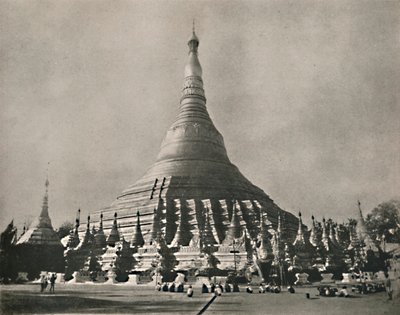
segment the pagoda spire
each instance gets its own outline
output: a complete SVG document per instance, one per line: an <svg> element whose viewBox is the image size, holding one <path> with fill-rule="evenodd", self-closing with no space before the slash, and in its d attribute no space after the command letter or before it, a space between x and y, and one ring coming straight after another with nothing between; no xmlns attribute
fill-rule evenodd
<svg viewBox="0 0 400 315"><path fill-rule="evenodd" d="M183 218L182 213L181 211L179 219L179 223L177 227L177 229L174 238L171 243L171 247L176 247L180 245L184 245L182 243L182 232Z"/></svg>
<svg viewBox="0 0 400 315"><path fill-rule="evenodd" d="M131 242L131 246L138 247L140 247L144 245L144 241L141 229L140 220L140 213L141 212L137 211L137 217L135 229Z"/></svg>
<svg viewBox="0 0 400 315"><path fill-rule="evenodd" d="M378 252L378 248L377 247L374 243L369 235L368 236L367 230L363 216L361 208L361 203L358 199L357 205L358 203L358 216L356 226L356 232L358 239L364 243L366 248L375 251L373 252Z"/></svg>
<svg viewBox="0 0 400 315"><path fill-rule="evenodd" d="M91 244L93 240L93 236L90 230L90 215L88 215L87 220L87 225L85 235L83 240L82 245L86 245Z"/></svg>
<svg viewBox="0 0 400 315"><path fill-rule="evenodd" d="M48 193L49 181L47 176L45 183L45 193L43 199L42 208L41 212L39 216L39 221L37 227L44 228L49 228L53 229L51 221L48 210L49 209L48 204Z"/></svg>
<svg viewBox="0 0 400 315"><path fill-rule="evenodd" d="M68 242L68 248L74 248L79 245L80 241L78 231L80 224L80 209L78 209L75 221L75 229L72 231L71 231Z"/></svg>
<svg viewBox="0 0 400 315"><path fill-rule="evenodd" d="M161 231L159 214L156 207L154 209L153 216L153 220L151 230L151 232L148 239L149 244L153 244L153 242L157 241L160 239L161 235Z"/></svg>
<svg viewBox="0 0 400 315"><path fill-rule="evenodd" d="M337 241L336 231L334 222L330 219L329 220L329 238L333 244L338 245L340 244Z"/></svg>
<svg viewBox="0 0 400 315"><path fill-rule="evenodd" d="M311 244L315 247L319 246L318 245L318 240L316 231L315 220L314 216L312 214L312 224L310 232L310 236L309 240Z"/></svg>
<svg viewBox="0 0 400 315"><path fill-rule="evenodd" d="M102 230L103 230L103 213L101 213L100 216L99 231Z"/></svg>
<svg viewBox="0 0 400 315"><path fill-rule="evenodd" d="M258 248L258 252L260 259L265 260L269 260L273 258L273 249L271 243L267 226L264 220L268 220L267 217L267 211L265 214L265 219L264 218L262 210L260 210L260 243Z"/></svg>
<svg viewBox="0 0 400 315"><path fill-rule="evenodd" d="M21 236L17 243L17 245L25 243L27 244L48 245L62 246L59 238L52 226L51 220L49 216L48 197L48 191L49 183L48 176L46 176L45 187L45 195L44 193L42 208L39 216L25 234Z"/></svg>
<svg viewBox="0 0 400 315"><path fill-rule="evenodd" d="M110 233L107 239L107 245L112 246L112 247L116 245L114 244L120 240L120 235L118 230L117 219L117 214L115 211L114 216L114 220L112 228Z"/></svg>
<svg viewBox="0 0 400 315"><path fill-rule="evenodd" d="M217 244L217 243L213 234L209 216L209 209L207 206L206 211L205 218L205 222L203 234L203 244L207 246L211 246Z"/></svg>
<svg viewBox="0 0 400 315"><path fill-rule="evenodd" d="M101 212L100 216L100 220L99 229L98 228L96 235L95 233L94 239L96 250L100 251L101 252L103 248L107 247L107 243L103 228L103 215Z"/></svg>
<svg viewBox="0 0 400 315"><path fill-rule="evenodd" d="M295 240L293 244L294 245L300 244L304 244L305 242L303 228L302 220L301 216L301 212L299 212L299 223L297 235Z"/></svg>
<svg viewBox="0 0 400 315"><path fill-rule="evenodd" d="M241 229L240 220L238 216L237 215L237 211L236 202L234 202L233 206L231 222L228 228L226 240L228 241L232 241L235 239L239 238L241 235Z"/></svg>
<svg viewBox="0 0 400 315"><path fill-rule="evenodd" d="M329 238L328 235L326 226L326 222L325 218L323 218L322 227L322 243L323 243L326 250L329 251L330 249L330 243L331 243Z"/></svg>

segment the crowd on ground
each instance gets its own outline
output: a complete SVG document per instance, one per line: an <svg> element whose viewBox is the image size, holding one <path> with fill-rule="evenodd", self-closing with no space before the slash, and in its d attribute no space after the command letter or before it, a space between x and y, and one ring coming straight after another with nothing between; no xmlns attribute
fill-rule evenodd
<svg viewBox="0 0 400 315"><path fill-rule="evenodd" d="M201 293L204 294L211 293L217 296L221 296L224 292L228 293L233 292L240 292L238 284L234 283L235 284L226 283L223 285L220 283L210 283L210 285L203 283L201 289ZM389 299L392 299L391 295L392 289L387 287L391 285L389 280L388 283L382 284L367 284L363 283L357 286L351 287L351 292L356 292L363 294L373 293L386 290L388 294ZM316 287L318 292L317 296L324 297L351 297L346 285L339 288L328 285ZM175 284L174 282L168 283L159 283L155 286L157 291L168 292L172 292L185 293L184 283ZM269 284L260 283L258 290L259 293L281 293L282 291L281 287L274 283L267 283ZM187 297L193 297L194 291L192 285L189 285L186 291ZM295 289L291 284L287 288L287 292L291 294L295 294ZM253 294L253 289L250 283L246 287L246 293ZM309 298L309 292L305 295Z"/></svg>
<svg viewBox="0 0 400 315"><path fill-rule="evenodd" d="M221 296L224 292L228 293L233 292L240 292L240 289L237 283L229 284L231 283L226 283L223 285L220 283L215 284L211 282L209 286L203 282L201 289L201 293L204 294L211 293L217 296ZM180 282L181 283L175 284L174 282L168 283L166 282L162 283L158 282L156 286L156 290L162 292L171 292L184 293L184 284ZM261 283L258 292L261 293L281 293L281 287L272 282L267 284ZM189 297L192 297L194 292L192 285L189 285L186 292ZM246 287L246 292L251 294L253 293L253 289L250 283ZM287 288L288 293L295 293L295 290L291 284Z"/></svg>

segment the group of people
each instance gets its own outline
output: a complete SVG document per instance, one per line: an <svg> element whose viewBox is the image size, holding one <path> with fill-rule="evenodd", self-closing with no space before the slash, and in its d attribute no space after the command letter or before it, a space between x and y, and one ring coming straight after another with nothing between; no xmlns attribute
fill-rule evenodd
<svg viewBox="0 0 400 315"><path fill-rule="evenodd" d="M223 285L220 283L217 284L211 283L209 287L204 283L202 285L201 293L212 293L217 296L221 296L223 292L240 292L238 284L232 284L226 283ZM158 282L156 286L156 291L167 292L173 292L184 293L184 284L180 283L176 285L174 282L168 283L165 282L163 283ZM194 292L193 288L190 284L186 292L188 297L192 297Z"/></svg>
<svg viewBox="0 0 400 315"><path fill-rule="evenodd" d="M215 284L211 282L209 286L203 282L201 290L201 293L205 294L210 293L214 294L217 296L221 296L223 292L229 293L232 292L241 292L237 283L232 284L226 283L223 285L220 283ZM158 282L156 286L156 290L163 292L173 292L184 293L184 284L180 282L177 286L174 282L168 283L165 282L163 283ZM259 287L259 293L267 293L265 292L274 293L281 293L281 287L271 282L265 286L262 282ZM186 292L188 297L192 297L194 292L193 288L190 284ZM246 293L253 293L253 289L250 283L246 287ZM287 289L289 293L295 293L295 290L292 285L288 285Z"/></svg>
<svg viewBox="0 0 400 315"><path fill-rule="evenodd" d="M239 287L234 285L231 287L232 286L228 283L225 283L224 287L221 283L216 284L212 283L210 285L210 289L204 282L202 285L202 293L213 293L218 296L221 296L223 292L228 292L226 293L233 292L239 292Z"/></svg>
<svg viewBox="0 0 400 315"><path fill-rule="evenodd" d="M328 286L320 286L322 287L317 287L317 289L319 292L319 296L326 297L336 297L334 296L341 297L350 297L350 295L348 291L346 286L344 286L339 290L336 288Z"/></svg>
<svg viewBox="0 0 400 315"><path fill-rule="evenodd" d="M265 286L262 282L259 287L259 293L267 293L265 292L274 293L281 293L281 289L280 286L279 286L274 283L269 283L266 285ZM295 293L295 290L292 285L289 285L287 288L289 293ZM246 292L249 293L253 293L253 290L249 284L246 289Z"/></svg>
<svg viewBox="0 0 400 315"><path fill-rule="evenodd" d="M57 278L57 275L54 273L49 277L45 275L42 275L40 281L41 288L41 292L43 292L45 291L47 287L49 282L50 282L50 287L49 291L52 293L55 293L55 282Z"/></svg>
<svg viewBox="0 0 400 315"><path fill-rule="evenodd" d="M165 282L161 284L159 281L156 286L156 290L158 291L169 292L174 292L183 293L184 291L184 285L183 283L179 283L177 286L174 282L168 283Z"/></svg>

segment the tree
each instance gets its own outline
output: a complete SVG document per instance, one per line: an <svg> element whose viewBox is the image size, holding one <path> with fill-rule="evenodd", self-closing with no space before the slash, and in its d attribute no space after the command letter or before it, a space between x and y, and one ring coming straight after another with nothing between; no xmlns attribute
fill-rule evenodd
<svg viewBox="0 0 400 315"><path fill-rule="evenodd" d="M64 238L65 236L69 235L70 231L74 229L74 223L69 221L64 221L66 222L63 222L56 232L60 239Z"/></svg>
<svg viewBox="0 0 400 315"><path fill-rule="evenodd" d="M400 242L400 201L395 200L391 200L380 204L372 210L370 214L367 215L365 222L372 239L381 241L384 237L387 242Z"/></svg>

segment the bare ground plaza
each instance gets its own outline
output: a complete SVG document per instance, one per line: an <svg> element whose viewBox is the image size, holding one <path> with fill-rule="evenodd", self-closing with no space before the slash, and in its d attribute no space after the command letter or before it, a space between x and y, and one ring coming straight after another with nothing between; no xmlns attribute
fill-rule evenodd
<svg viewBox="0 0 400 315"><path fill-rule="evenodd" d="M36 285L13 285L1 286L1 314L145 314L198 314L212 298L213 294L202 294L200 288L195 288L193 297L189 298L185 293L156 292L152 286L132 286L120 284L116 285L62 284L56 285L56 294L40 293L39 283ZM351 314L397 314L400 306L398 300L388 301L385 292L363 295L352 292L350 298L328 297L319 297L316 287L310 286L306 287L297 287L294 295L284 292L277 294L267 293L259 294L254 287L254 294L247 294L243 287L240 293L225 293L217 297L206 310L203 314L349 314L351 309ZM306 293L310 293L310 298L306 299Z"/></svg>

